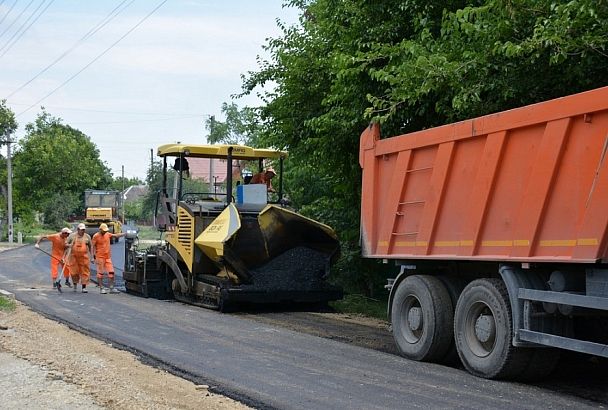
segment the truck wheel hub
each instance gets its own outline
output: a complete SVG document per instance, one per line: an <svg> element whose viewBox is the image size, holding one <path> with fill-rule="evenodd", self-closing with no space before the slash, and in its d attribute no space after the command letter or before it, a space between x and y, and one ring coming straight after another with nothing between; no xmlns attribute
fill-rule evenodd
<svg viewBox="0 0 608 410"><path fill-rule="evenodd" d="M475 334L477 338L480 342L485 343L491 340L495 337L495 325L493 317L490 315L484 314L480 314L475 323Z"/></svg>
<svg viewBox="0 0 608 410"><path fill-rule="evenodd" d="M408 312L408 324L411 330L414 331L420 330L422 327L422 309L419 307L411 307Z"/></svg>

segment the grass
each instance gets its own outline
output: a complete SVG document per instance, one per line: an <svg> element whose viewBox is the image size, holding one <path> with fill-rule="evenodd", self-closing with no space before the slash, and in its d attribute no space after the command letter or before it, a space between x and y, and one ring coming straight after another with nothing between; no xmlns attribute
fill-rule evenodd
<svg viewBox="0 0 608 410"><path fill-rule="evenodd" d="M387 303L386 301L369 298L363 295L357 294L346 294L342 300L333 302L330 302L330 306L337 311L343 313L356 313L376 318L382 320L386 320Z"/></svg>
<svg viewBox="0 0 608 410"><path fill-rule="evenodd" d="M146 240L158 240L160 237L160 233L155 226L137 226L138 231L138 235L139 239Z"/></svg>
<svg viewBox="0 0 608 410"><path fill-rule="evenodd" d="M0 296L0 310L3 311L10 312L15 310L16 306L16 302L12 299L8 298L4 296Z"/></svg>

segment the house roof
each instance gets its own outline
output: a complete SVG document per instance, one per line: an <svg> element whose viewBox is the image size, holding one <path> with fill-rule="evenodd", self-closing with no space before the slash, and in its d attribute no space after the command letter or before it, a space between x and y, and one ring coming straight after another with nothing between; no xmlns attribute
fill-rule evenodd
<svg viewBox="0 0 608 410"><path fill-rule="evenodd" d="M126 189L123 193L122 197L125 202L129 202L134 201L146 195L148 191L148 187L145 185L132 185Z"/></svg>

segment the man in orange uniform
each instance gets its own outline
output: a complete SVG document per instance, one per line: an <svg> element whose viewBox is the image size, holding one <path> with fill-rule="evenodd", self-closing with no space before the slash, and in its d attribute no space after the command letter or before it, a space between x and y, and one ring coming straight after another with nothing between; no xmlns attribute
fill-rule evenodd
<svg viewBox="0 0 608 410"><path fill-rule="evenodd" d="M271 180L277 175L273 168L267 168L266 171L255 174L250 180L249 184L266 184L268 192L276 192L272 186Z"/></svg>
<svg viewBox="0 0 608 410"><path fill-rule="evenodd" d="M62 269L65 280L65 285L72 287L69 280L70 274L70 270L65 264L63 259L66 246L66 241L68 237L72 232L69 228L63 228L59 233L44 235L39 238L38 239L35 244L35 248L40 249L40 242L43 240L49 240L52 244L50 264L51 277L53 285L53 288L61 289L61 279L58 280L58 268Z"/></svg>
<svg viewBox="0 0 608 410"><path fill-rule="evenodd" d="M93 256L97 269L97 275L98 285L100 288L100 293L105 294L107 293L107 289L103 287L103 281L104 273L108 273L108 278L110 289L110 293L120 293L114 286L115 282L115 277L114 269L111 257L111 239L125 236L125 233L116 234L110 233L107 224L102 223L99 228L99 232L95 233L92 238L93 252Z"/></svg>
<svg viewBox="0 0 608 410"><path fill-rule="evenodd" d="M74 291L76 291L78 282L80 281L82 288L82 293L88 293L86 287L89 281L90 273L90 268L91 238L86 232L85 225L82 223L78 225L77 232L72 234L68 237L67 244L66 258L69 262L70 270L72 277L74 287Z"/></svg>

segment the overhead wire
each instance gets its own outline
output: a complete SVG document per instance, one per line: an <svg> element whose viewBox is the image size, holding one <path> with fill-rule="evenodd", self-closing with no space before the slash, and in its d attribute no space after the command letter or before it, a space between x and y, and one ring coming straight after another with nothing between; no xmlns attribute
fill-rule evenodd
<svg viewBox="0 0 608 410"><path fill-rule="evenodd" d="M40 8L45 4L47 0L43 0L40 4L34 11L30 16L14 34L0 50L0 59L20 40L23 36L38 20L50 6L55 0L49 0L45 8L33 19L31 23L24 28L24 27Z"/></svg>
<svg viewBox="0 0 608 410"><path fill-rule="evenodd" d="M68 49L34 76L19 87L5 98L8 99L34 81L51 68L84 42L98 32L123 11L132 4L134 0L123 0L123 1L116 6L112 11L86 33L75 43ZM121 8L128 1L130 2L127 5Z"/></svg>
<svg viewBox="0 0 608 410"><path fill-rule="evenodd" d="M17 4L18 0L15 0L12 5L7 12L0 20L0 24L2 24L4 21L12 11L15 5Z"/></svg>
<svg viewBox="0 0 608 410"><path fill-rule="evenodd" d="M77 72L71 76L61 84L36 102L23 111L15 116L18 117L37 105L53 94L64 86L93 64L97 61L103 56L142 24L163 5L168 1L166 0L162 0L157 6L136 24L123 35L119 39L113 43Z"/></svg>
<svg viewBox="0 0 608 410"><path fill-rule="evenodd" d="M208 117L208 115L199 114L199 115L175 116L176 117L162 118L147 119L137 120L115 121L111 121L77 122L70 123L73 125L93 125L116 124L138 123L143 122L153 122L166 121L187 119L196 118Z"/></svg>
<svg viewBox="0 0 608 410"><path fill-rule="evenodd" d="M201 114L187 113L171 113L149 112L120 111L105 110L80 108L61 106L49 105L45 105L45 107L50 108L60 109L70 111L75 111L92 112L113 114L134 115L141 115L164 116L198 116ZM31 104L25 103L9 102L13 105L27 106Z"/></svg>
<svg viewBox="0 0 608 410"><path fill-rule="evenodd" d="M5 30L0 33L0 38L2 38L6 32L10 30L15 23L19 20L24 13L34 1L35 0L31 0L27 5L11 23L7 26Z"/></svg>

